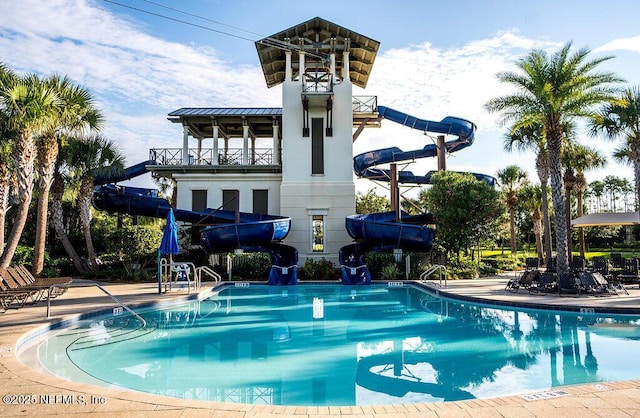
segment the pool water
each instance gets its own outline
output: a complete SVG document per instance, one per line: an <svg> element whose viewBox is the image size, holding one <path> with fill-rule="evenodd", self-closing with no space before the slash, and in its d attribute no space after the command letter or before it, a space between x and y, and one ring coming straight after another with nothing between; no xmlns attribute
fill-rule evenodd
<svg viewBox="0 0 640 418"><path fill-rule="evenodd" d="M387 404L465 400L548 390L564 385L640 378L637 355L640 350L640 318L627 316L604 317L545 311L528 311L462 303L437 298L412 285L393 286L377 285L358 287L327 285L307 285L284 287L253 285L246 287L226 287L208 299L166 309L140 312L147 322L146 330L130 315L102 317L83 322L37 343L38 359L48 371L63 378L181 398L256 404L322 406Z"/></svg>

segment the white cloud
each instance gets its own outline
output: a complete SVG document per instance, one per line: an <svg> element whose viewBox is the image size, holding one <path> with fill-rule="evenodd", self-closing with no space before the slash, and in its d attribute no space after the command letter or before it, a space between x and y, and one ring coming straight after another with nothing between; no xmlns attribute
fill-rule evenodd
<svg viewBox="0 0 640 418"><path fill-rule="evenodd" d="M626 50L634 52L640 53L640 35L632 37L614 39L595 49L594 48L594 52L605 52L619 50Z"/></svg>

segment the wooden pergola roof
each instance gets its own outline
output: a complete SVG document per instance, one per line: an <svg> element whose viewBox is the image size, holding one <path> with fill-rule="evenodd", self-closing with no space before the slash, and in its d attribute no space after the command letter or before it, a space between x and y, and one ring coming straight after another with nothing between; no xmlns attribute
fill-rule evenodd
<svg viewBox="0 0 640 418"><path fill-rule="evenodd" d="M336 52L335 56L337 69L343 67L343 51L349 50L349 76L352 83L360 87L365 88L376 56L381 43L321 18L317 17L255 42L258 54L268 88L284 82L285 72L285 50L296 52L302 50L306 52L305 62L327 60L330 52ZM297 62L298 58L295 52L292 56L292 63Z"/></svg>

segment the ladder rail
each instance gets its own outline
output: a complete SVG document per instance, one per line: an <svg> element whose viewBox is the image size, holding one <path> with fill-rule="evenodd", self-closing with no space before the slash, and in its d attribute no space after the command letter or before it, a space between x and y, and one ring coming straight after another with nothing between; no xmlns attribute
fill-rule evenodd
<svg viewBox="0 0 640 418"><path fill-rule="evenodd" d="M438 264L433 264L435 265L430 266L427 270L420 275L419 279L421 282L425 282L429 276L437 272L439 276L439 284L442 288L442 277L444 272L445 283L444 287L447 287L447 281L446 266Z"/></svg>
<svg viewBox="0 0 640 418"><path fill-rule="evenodd" d="M74 286L72 283L71 287L84 287L95 286L108 296L115 302L142 323L142 327L146 328L147 324L145 319L143 318L124 303L108 291L101 285L97 282L93 281L83 280L81 284L87 285L89 286ZM60 287L62 286L58 284L53 284L55 285L50 286L48 291L50 296L47 298L47 318L50 318L51 302L51 297L50 297L53 288Z"/></svg>

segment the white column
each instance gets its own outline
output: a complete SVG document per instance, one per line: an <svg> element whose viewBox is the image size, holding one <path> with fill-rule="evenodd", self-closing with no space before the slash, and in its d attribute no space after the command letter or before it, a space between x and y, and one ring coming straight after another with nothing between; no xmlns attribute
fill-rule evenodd
<svg viewBox="0 0 640 418"><path fill-rule="evenodd" d="M349 71L350 71L349 60L349 53L350 52L346 51L343 54L343 62L342 75L343 81L348 80L346 81L350 80Z"/></svg>
<svg viewBox="0 0 640 418"><path fill-rule="evenodd" d="M291 51L286 49L285 54L286 63L285 66L285 82L287 82L291 81L293 77L292 74L292 59Z"/></svg>
<svg viewBox="0 0 640 418"><path fill-rule="evenodd" d="M280 163L280 151L279 130L279 126L276 121L274 121L273 126L273 153L272 164L275 165L279 165Z"/></svg>
<svg viewBox="0 0 640 418"><path fill-rule="evenodd" d="M219 128L217 124L213 124L213 136L212 157L212 165L218 165L219 163L219 159L218 154L219 152L218 148L218 144Z"/></svg>
<svg viewBox="0 0 640 418"><path fill-rule="evenodd" d="M189 133L187 125L183 126L183 137L182 158L182 164L184 165L188 165L189 163L189 154L188 141Z"/></svg>
<svg viewBox="0 0 640 418"><path fill-rule="evenodd" d="M251 136L251 165L255 165L256 163L256 152L255 148L256 138L253 136Z"/></svg>
<svg viewBox="0 0 640 418"><path fill-rule="evenodd" d="M242 164L244 165L248 165L248 148L249 150L248 142L249 126L246 120L243 120L243 147Z"/></svg>
<svg viewBox="0 0 640 418"><path fill-rule="evenodd" d="M305 55L304 51L300 51L299 54L299 78L300 82L304 85L305 64Z"/></svg>
<svg viewBox="0 0 640 418"><path fill-rule="evenodd" d="M201 164L202 146L202 138L197 138L198 143L196 164L199 165Z"/></svg>
<svg viewBox="0 0 640 418"><path fill-rule="evenodd" d="M332 52L330 55L330 80L329 80L331 84L335 83L336 75L336 64L335 53Z"/></svg>

